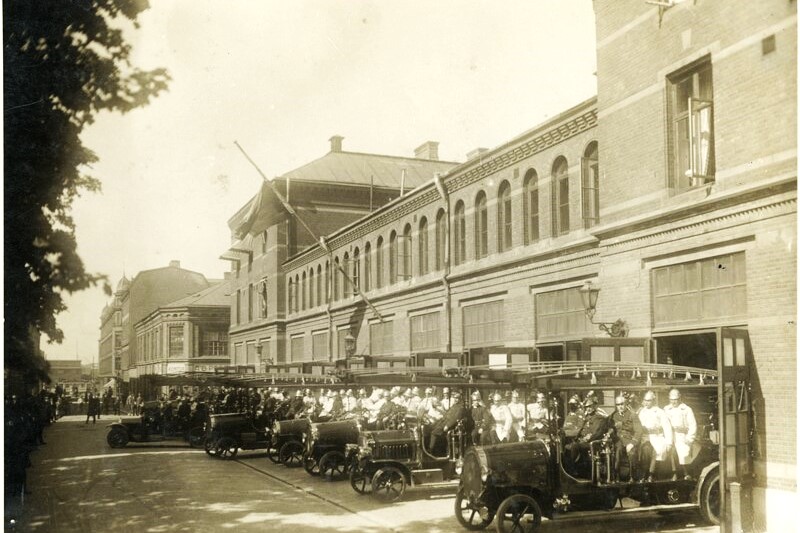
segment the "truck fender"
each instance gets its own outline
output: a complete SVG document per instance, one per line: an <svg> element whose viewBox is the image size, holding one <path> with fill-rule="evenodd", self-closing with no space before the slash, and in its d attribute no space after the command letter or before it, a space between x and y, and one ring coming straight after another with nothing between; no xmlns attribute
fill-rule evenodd
<svg viewBox="0 0 800 533"><path fill-rule="evenodd" d="M701 489L705 481L712 471L719 468L720 464L718 460L709 464L703 468L699 476L695 491L694 503L698 505L700 504L700 499Z"/></svg>

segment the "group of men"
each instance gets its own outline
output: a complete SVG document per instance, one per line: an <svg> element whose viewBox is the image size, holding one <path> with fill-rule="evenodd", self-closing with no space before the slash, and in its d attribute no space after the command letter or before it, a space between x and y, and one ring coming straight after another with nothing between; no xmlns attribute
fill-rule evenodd
<svg viewBox="0 0 800 533"><path fill-rule="evenodd" d="M653 391L647 391L643 397L642 404L637 410L628 396L618 396L615 400L615 410L610 416L600 410L596 396L590 394L582 403L578 397L570 398L563 428L565 437L569 442L565 448L565 468L573 475L581 475L581 463L588 455L592 442L599 441L613 448L616 467L615 477L621 478L622 466L628 464L627 480L655 481L659 462L669 462L673 481L681 478L692 479L686 468L694 458L695 450L693 446L697 436L697 425L692 408L681 401L681 393L677 388L669 391L669 403L662 409L655 404L656 397Z"/></svg>

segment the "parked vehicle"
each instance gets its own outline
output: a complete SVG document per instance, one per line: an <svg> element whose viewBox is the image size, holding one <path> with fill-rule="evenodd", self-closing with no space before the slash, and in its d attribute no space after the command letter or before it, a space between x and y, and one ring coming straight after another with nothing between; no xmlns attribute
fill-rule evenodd
<svg viewBox="0 0 800 533"><path fill-rule="evenodd" d="M268 451L268 455L269 459L276 463L280 463L288 467L300 467L303 463L303 456L305 449L305 442L310 430L311 421L305 417L298 419L294 419L277 421L273 423L270 445Z"/></svg>
<svg viewBox="0 0 800 533"><path fill-rule="evenodd" d="M316 423L310 423L309 432L305 444L305 452L303 456L303 466L310 475L319 475L324 479L329 481L343 479L348 475L352 460L348 455L347 445L356 444L361 430L360 423L355 419Z"/></svg>
<svg viewBox="0 0 800 533"><path fill-rule="evenodd" d="M392 502L400 499L408 487L425 484L453 483L461 472L461 459L465 444L465 433L462 422L447 433L447 447L445 456L433 456L424 444L428 436L424 426L411 422L407 429L369 431L360 433L358 445L347 445L354 458L350 473L350 482L353 489L360 494L370 492L378 499L385 502Z"/></svg>
<svg viewBox="0 0 800 533"><path fill-rule="evenodd" d="M261 449L269 449L271 441L271 435L268 428L256 423L258 419L254 419L249 413L227 413L210 415L206 430L205 443L205 450L209 455L223 459L231 459L235 457L240 449L246 450Z"/></svg>
<svg viewBox="0 0 800 533"><path fill-rule="evenodd" d="M187 428L182 425L162 420L158 402L147 402L140 416L121 416L117 422L108 425L108 432L106 438L108 445L113 448L125 447L129 442L141 443L183 439L193 447L199 447L203 445L204 435L204 429L202 425L197 425Z"/></svg>
<svg viewBox="0 0 800 533"><path fill-rule="evenodd" d="M551 421L546 434L532 441L473 447L465 453L455 505L456 518L467 530L481 530L495 520L498 532L516 531L531 532L537 529L543 516L554 520L572 511L613 510L625 497L653 510L652 504L672 509L695 508L710 522L719 523L719 461L714 429L702 412L714 413L713 397L717 386L683 379L684 372L714 379L715 371L641 364L637 365L636 372L647 372L649 382L644 388L639 380L632 384L629 378L612 375L607 381L594 375L602 371L609 373L609 366L595 367L591 364L558 363L527 374L531 384L546 383L555 415ZM685 470L692 475L678 479L663 469L671 464L663 460L654 480L629 480L631 464L618 464L611 437L605 437L589 443L585 466L578 474L565 469L566 436L559 422L559 399L568 397L578 390L587 391L586 380L592 374L591 390L606 391L613 397L626 391L652 390L666 392L671 386L693 391L692 398L713 398L705 406L694 406L698 414L697 453ZM680 373L680 379L663 377L674 373ZM536 372L547 378L537 381Z"/></svg>

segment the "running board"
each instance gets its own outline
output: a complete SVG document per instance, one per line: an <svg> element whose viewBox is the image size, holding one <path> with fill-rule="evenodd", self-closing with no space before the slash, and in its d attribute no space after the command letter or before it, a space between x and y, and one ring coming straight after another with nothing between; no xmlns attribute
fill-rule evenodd
<svg viewBox="0 0 800 533"><path fill-rule="evenodd" d="M653 511L662 511L695 509L699 506L695 503L684 503L682 504L662 504L646 506L623 508L615 507L609 510L595 511L578 511L562 513L556 513L554 519L559 521L573 519L584 519L599 516L608 517L611 512L615 515L620 514L642 513Z"/></svg>

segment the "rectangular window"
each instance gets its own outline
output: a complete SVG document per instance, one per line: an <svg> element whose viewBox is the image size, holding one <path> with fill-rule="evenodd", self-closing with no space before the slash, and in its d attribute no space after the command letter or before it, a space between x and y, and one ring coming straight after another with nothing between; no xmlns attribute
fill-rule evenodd
<svg viewBox="0 0 800 533"><path fill-rule="evenodd" d="M246 344L246 365L258 365L258 358L256 349L256 345L255 341L248 341Z"/></svg>
<svg viewBox="0 0 800 533"><path fill-rule="evenodd" d="M440 311L410 317L410 346L412 351L437 350L440 346Z"/></svg>
<svg viewBox="0 0 800 533"><path fill-rule="evenodd" d="M301 335L291 337L290 348L291 362L296 362L304 360L304 337L305 336Z"/></svg>
<svg viewBox="0 0 800 533"><path fill-rule="evenodd" d="M312 334L312 360L328 360L328 331L322 331L313 333Z"/></svg>
<svg viewBox="0 0 800 533"><path fill-rule="evenodd" d="M503 335L503 301L498 301L484 303L463 307L463 337L465 346L482 346L502 344L504 342Z"/></svg>
<svg viewBox="0 0 800 533"><path fill-rule="evenodd" d="M233 365L244 365L245 363L244 345L242 343L238 343L234 345L234 356Z"/></svg>
<svg viewBox="0 0 800 533"><path fill-rule="evenodd" d="M393 322L389 321L387 322L378 322L370 324L370 355L393 355Z"/></svg>
<svg viewBox="0 0 800 533"><path fill-rule="evenodd" d="M563 340L573 338L579 338L591 334L593 330L592 325L586 316L579 289L576 287L537 294L535 299L536 311L536 324L537 338L546 338Z"/></svg>
<svg viewBox="0 0 800 533"><path fill-rule="evenodd" d="M234 312L235 316L234 319L234 323L239 324L241 323L241 316L240 312L241 302L241 291L237 290L235 294L235 303Z"/></svg>
<svg viewBox="0 0 800 533"><path fill-rule="evenodd" d="M711 63L709 59L705 59L701 62L668 77L669 102L670 108L670 147L672 154L671 187L679 189L700 185L714 178L715 171L713 113L713 88Z"/></svg>
<svg viewBox="0 0 800 533"><path fill-rule="evenodd" d="M337 358L343 359L347 357L346 348L346 337L349 329L347 328L337 330Z"/></svg>
<svg viewBox="0 0 800 533"><path fill-rule="evenodd" d="M259 345L261 349L260 358L260 363L263 368L274 363L271 356L271 347L269 338L263 338L259 340Z"/></svg>
<svg viewBox="0 0 800 533"><path fill-rule="evenodd" d="M746 277L745 252L732 254L653 269L651 274L653 295L654 327L663 327L716 321L722 318L747 318Z"/></svg>
<svg viewBox="0 0 800 533"><path fill-rule="evenodd" d="M179 357L184 355L184 327L182 326L169 326L169 357ZM155 336L153 336L153 341L155 341Z"/></svg>
<svg viewBox="0 0 800 533"><path fill-rule="evenodd" d="M227 356L228 352L227 348L228 344L228 333L226 329L219 329L203 328L201 332L201 356Z"/></svg>

